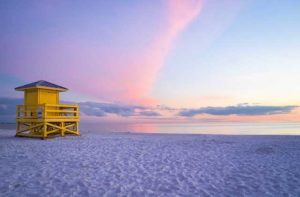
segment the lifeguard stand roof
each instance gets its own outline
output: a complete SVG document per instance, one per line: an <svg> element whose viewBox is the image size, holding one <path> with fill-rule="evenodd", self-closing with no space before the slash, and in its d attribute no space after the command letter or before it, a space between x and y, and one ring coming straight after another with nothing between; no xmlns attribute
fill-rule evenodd
<svg viewBox="0 0 300 197"><path fill-rule="evenodd" d="M67 91L68 89L64 87L54 84L44 80L41 80L31 83L21 86L15 88L15 90L24 91L22 90L33 88L39 88L52 89L60 91Z"/></svg>

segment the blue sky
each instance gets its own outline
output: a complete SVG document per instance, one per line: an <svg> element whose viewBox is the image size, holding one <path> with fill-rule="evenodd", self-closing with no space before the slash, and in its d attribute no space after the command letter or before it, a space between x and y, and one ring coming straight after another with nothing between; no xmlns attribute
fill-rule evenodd
<svg viewBox="0 0 300 197"><path fill-rule="evenodd" d="M0 1L0 51L0 79L2 96L11 98L22 97L22 93L14 91L14 87L42 79L68 87L71 91L62 95L62 100L78 102L89 102L108 103L127 106L147 106L147 110L137 112L133 110L134 114L154 115L159 113L168 117L178 115L182 109L201 110L207 107L223 107L238 106L242 103L256 106L287 107L300 105L300 55L300 22L299 1L235 0L226 1L208 0L195 0L141 1L134 0L130 1L56 1L44 2ZM178 110L171 114L153 106L167 106ZM291 113L291 120L297 120L297 110L293 108L283 113ZM198 117L207 118L205 114ZM281 120L289 120L288 116ZM274 118L280 122L280 117ZM263 118L258 116L256 120Z"/></svg>
<svg viewBox="0 0 300 197"><path fill-rule="evenodd" d="M167 102L175 98L184 103L185 99L191 99L212 96L223 98L228 97L228 103L241 102L251 102L255 103L259 102L276 104L287 103L299 103L300 89L296 84L300 82L298 75L300 72L300 56L298 55L300 51L300 15L298 9L300 4L295 1L253 1L245 7L228 23L224 25L223 18L214 17L214 19L200 15L195 21L181 36L162 70L153 90L153 94ZM214 24L222 25L227 27L219 27L222 31L220 36L209 35L205 37L198 37L209 31L204 29L215 29ZM226 9L225 18L232 13L232 9L225 6L217 9L221 12ZM202 43L205 43L207 37L213 40L203 49ZM202 20L209 20L214 23L204 26Z"/></svg>

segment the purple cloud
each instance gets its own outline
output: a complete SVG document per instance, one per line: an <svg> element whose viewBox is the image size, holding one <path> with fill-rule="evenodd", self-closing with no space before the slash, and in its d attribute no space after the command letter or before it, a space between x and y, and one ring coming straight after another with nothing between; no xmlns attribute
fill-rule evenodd
<svg viewBox="0 0 300 197"><path fill-rule="evenodd" d="M186 109L179 112L180 117L181 116L190 117L201 114L218 115L220 115L224 116L231 115L248 116L263 115L284 114L289 113L294 109L298 107L299 106L255 106L247 105L243 104L243 105L232 106L222 107L205 107L197 109Z"/></svg>

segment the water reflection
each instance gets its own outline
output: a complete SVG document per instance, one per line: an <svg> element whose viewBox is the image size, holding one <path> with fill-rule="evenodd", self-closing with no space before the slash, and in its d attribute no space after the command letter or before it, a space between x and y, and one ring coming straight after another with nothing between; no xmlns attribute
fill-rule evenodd
<svg viewBox="0 0 300 197"><path fill-rule="evenodd" d="M173 124L158 123L152 124L154 123L81 123L81 130L84 130L96 132L120 132L143 133L165 133L188 134L214 134L237 135L300 135L300 123L205 123L181 124L171 123Z"/></svg>

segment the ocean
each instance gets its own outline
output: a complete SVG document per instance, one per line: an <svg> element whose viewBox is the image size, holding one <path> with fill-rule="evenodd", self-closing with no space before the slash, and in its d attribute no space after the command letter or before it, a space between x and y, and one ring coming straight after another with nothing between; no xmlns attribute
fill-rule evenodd
<svg viewBox="0 0 300 197"><path fill-rule="evenodd" d="M123 123L86 123L82 122L80 126L81 131L106 132L118 132L141 133L152 133L175 134L210 134L233 135L300 135L300 123L187 123Z"/></svg>

